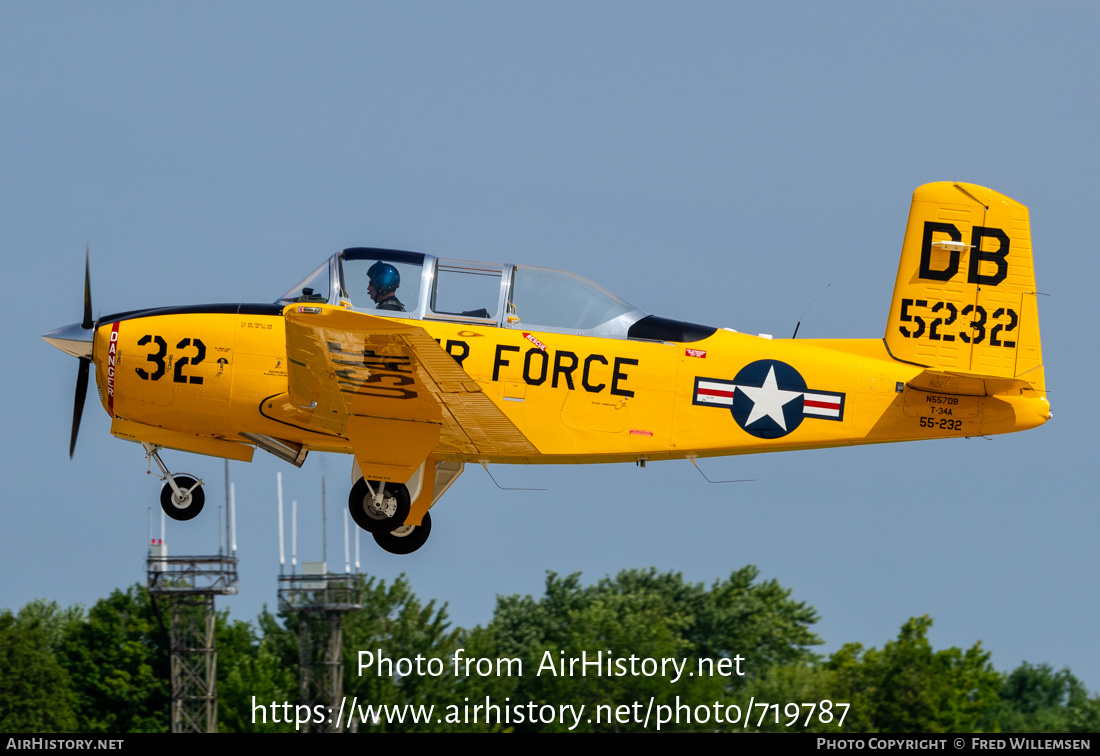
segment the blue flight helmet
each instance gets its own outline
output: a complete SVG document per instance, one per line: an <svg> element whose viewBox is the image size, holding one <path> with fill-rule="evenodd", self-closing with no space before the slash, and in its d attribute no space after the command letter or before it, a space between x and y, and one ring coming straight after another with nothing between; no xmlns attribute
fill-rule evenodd
<svg viewBox="0 0 1100 756"><path fill-rule="evenodd" d="M370 283L378 294L385 295L394 292L400 285L400 275L397 269L393 265L380 261L376 261L368 270L367 275Z"/></svg>

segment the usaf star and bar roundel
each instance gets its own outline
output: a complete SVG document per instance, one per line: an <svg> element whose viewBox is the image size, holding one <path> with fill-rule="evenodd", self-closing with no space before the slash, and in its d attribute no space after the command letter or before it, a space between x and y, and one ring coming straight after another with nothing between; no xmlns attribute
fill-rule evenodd
<svg viewBox="0 0 1100 756"><path fill-rule="evenodd" d="M742 368L732 381L696 376L693 404L729 408L736 423L748 433L758 438L775 439L792 433L806 417L838 421L843 419L845 394L808 388L804 380L795 368L781 361L765 359L753 362Z"/></svg>

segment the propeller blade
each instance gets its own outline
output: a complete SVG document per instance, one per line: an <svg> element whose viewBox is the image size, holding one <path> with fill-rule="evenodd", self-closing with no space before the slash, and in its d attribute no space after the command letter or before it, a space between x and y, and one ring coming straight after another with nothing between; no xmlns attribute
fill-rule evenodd
<svg viewBox="0 0 1100 756"><path fill-rule="evenodd" d="M84 288L84 304L83 319L81 325L83 329L89 329L93 327L92 308L90 288L90 277L89 264L90 248L86 245L85 287Z"/></svg>
<svg viewBox="0 0 1100 756"><path fill-rule="evenodd" d="M79 368L75 395L70 447L70 459L72 458L78 434L89 381L90 360L81 358Z"/></svg>

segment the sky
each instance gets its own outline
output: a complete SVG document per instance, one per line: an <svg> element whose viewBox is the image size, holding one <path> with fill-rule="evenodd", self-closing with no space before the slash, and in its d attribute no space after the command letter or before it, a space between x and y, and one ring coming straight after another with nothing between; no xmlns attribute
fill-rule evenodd
<svg viewBox="0 0 1100 756"><path fill-rule="evenodd" d="M881 648L910 616L930 615L934 647L983 645L1003 672L1025 661L1068 667L1094 692L1100 691L1100 571L1096 558L1096 401L1069 386L1100 373L1095 325L1096 241L1087 227L1098 203L1100 9L1088 3L399 2L0 3L0 250L9 292L0 387L7 408L0 446L5 493L0 518L0 606L15 609L38 597L85 605L143 579L150 510L158 515L159 480L147 475L141 447L109 436L109 420L91 391L74 459L67 456L77 363L38 337L81 318L84 250L90 246L94 314L163 305L272 301L341 247L374 246L565 269L592 279L649 313L749 332L789 336L801 316L800 338L882 337L912 190L927 181L966 181L994 188L1030 207L1051 422L1034 431L1006 436L711 459L699 464L711 479L754 478L738 485L709 485L685 460L635 465L494 467L499 484L546 491L501 491L478 467L468 469L433 511L432 539L419 552L400 558L361 540L362 571L389 581L404 572L419 598L446 603L453 622L466 627L489 622L497 595L541 594L548 570L593 581L626 568L653 566L707 585L750 563L819 611L824 653L850 641ZM217 602L241 620L273 608L279 567L275 480L281 470L285 500L299 502L299 560L322 559L321 487L326 480L329 565L343 570L343 514L351 457L313 454L300 471L258 450L252 464L230 463L238 507L240 593ZM194 522L167 524L170 554L216 552L224 480L221 460L165 451L167 466L208 480L207 511Z"/></svg>

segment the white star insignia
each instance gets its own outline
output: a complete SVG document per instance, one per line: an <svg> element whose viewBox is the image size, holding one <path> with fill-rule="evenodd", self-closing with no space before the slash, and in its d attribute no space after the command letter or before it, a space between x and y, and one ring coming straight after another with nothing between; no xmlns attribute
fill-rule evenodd
<svg viewBox="0 0 1100 756"><path fill-rule="evenodd" d="M789 391L779 389L774 373L774 366L771 366L762 387L740 386L735 386L753 401L753 407L745 423L746 427L764 417L770 417L785 431L787 430L783 410L784 406L798 397L802 396L804 392Z"/></svg>

